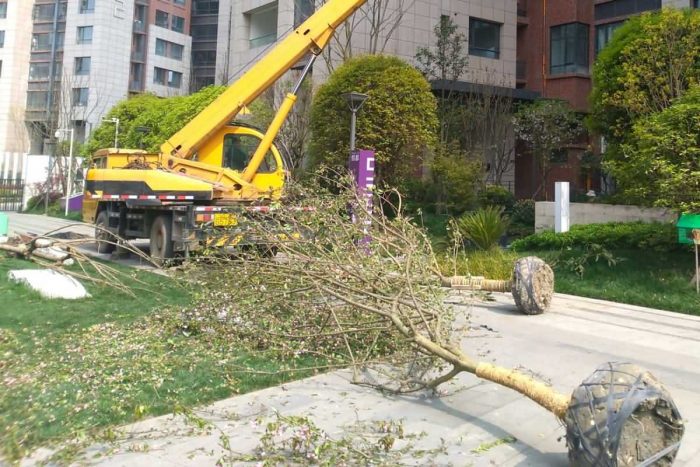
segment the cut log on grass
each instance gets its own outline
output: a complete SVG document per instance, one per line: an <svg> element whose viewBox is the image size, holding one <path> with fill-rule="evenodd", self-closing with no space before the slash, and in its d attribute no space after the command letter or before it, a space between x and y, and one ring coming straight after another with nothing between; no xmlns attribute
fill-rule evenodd
<svg viewBox="0 0 700 467"><path fill-rule="evenodd" d="M544 313L549 307L554 291L554 274L550 266L539 258L533 256L518 259L515 264L510 281L498 280L490 280L480 276L454 276L442 278L442 284L456 289L481 290L492 292L511 292L518 310L525 314L531 315Z"/></svg>

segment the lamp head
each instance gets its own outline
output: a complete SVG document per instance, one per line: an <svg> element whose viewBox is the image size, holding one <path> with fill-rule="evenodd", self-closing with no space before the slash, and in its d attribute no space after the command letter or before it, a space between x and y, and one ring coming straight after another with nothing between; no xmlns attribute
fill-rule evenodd
<svg viewBox="0 0 700 467"><path fill-rule="evenodd" d="M343 93L342 96L347 102L351 111L356 112L360 109L366 100L369 96L368 95L356 92Z"/></svg>

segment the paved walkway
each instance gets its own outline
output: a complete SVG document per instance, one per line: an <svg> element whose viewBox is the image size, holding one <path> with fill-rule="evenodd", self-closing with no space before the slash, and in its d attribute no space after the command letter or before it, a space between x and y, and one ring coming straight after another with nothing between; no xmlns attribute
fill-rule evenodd
<svg viewBox="0 0 700 467"><path fill-rule="evenodd" d="M34 235L42 235L56 231L74 233L90 239L94 237L94 227L90 224L59 218L41 215L7 212L9 224L9 236L21 234ZM124 258L115 259L111 254L98 253L95 243L87 242L79 247L82 252L89 256L104 260L111 260L120 264L141 269L152 269L153 267L150 263L135 255L128 255ZM130 240L132 245L148 253L148 240Z"/></svg>
<svg viewBox="0 0 700 467"><path fill-rule="evenodd" d="M216 427L209 434L197 432L180 417L166 416L147 420L125 428L130 436L116 451L90 461L105 466L212 466L226 454L220 440L221 432L229 437L231 449L239 453L251 452L257 445L263 430L251 422L276 410L283 414L309 416L333 437L340 437L348 426L370 420L402 420L406 433L426 433L426 437L413 441L414 449L435 449L444 441L444 453L419 459L406 458L405 463L418 465L531 466L566 466L567 460L563 427L551 415L529 400L511 391L465 374L445 385L443 396L385 396L373 390L352 385L348 381L348 373L340 371L220 401L196 412ZM631 361L649 369L667 385L687 423L687 429L675 466L697 466L700 452L700 318L638 307L563 295L556 295L551 312L537 317L518 314L508 295L497 294L495 302L479 302L471 307L471 336L464 341L465 349L483 359L508 367L525 366L553 382L556 389L569 392L599 365L609 361ZM509 437L518 440L487 449L488 444ZM94 446L88 451L89 457L105 450L105 446ZM450 300L465 307L465 296L455 295ZM143 449L143 444L148 446L147 452L132 452Z"/></svg>

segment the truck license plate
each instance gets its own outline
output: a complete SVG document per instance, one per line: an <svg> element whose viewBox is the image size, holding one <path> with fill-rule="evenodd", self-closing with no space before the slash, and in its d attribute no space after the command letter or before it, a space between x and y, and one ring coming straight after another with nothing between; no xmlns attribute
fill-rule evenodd
<svg viewBox="0 0 700 467"><path fill-rule="evenodd" d="M214 226L221 227L234 226L238 224L237 218L235 214L227 213L214 214Z"/></svg>

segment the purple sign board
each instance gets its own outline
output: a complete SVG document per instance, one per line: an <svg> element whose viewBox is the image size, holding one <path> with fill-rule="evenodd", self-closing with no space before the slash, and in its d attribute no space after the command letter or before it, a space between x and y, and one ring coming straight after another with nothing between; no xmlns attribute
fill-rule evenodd
<svg viewBox="0 0 700 467"><path fill-rule="evenodd" d="M354 178L355 183L357 187L359 198L366 201L364 208L367 212L371 212L373 205L373 193L375 174L375 153L371 150L354 150L351 155L348 166ZM363 244L369 243L370 238L367 236L360 241ZM353 222L356 222L356 215L352 214ZM368 225L365 229L365 233L368 233Z"/></svg>

